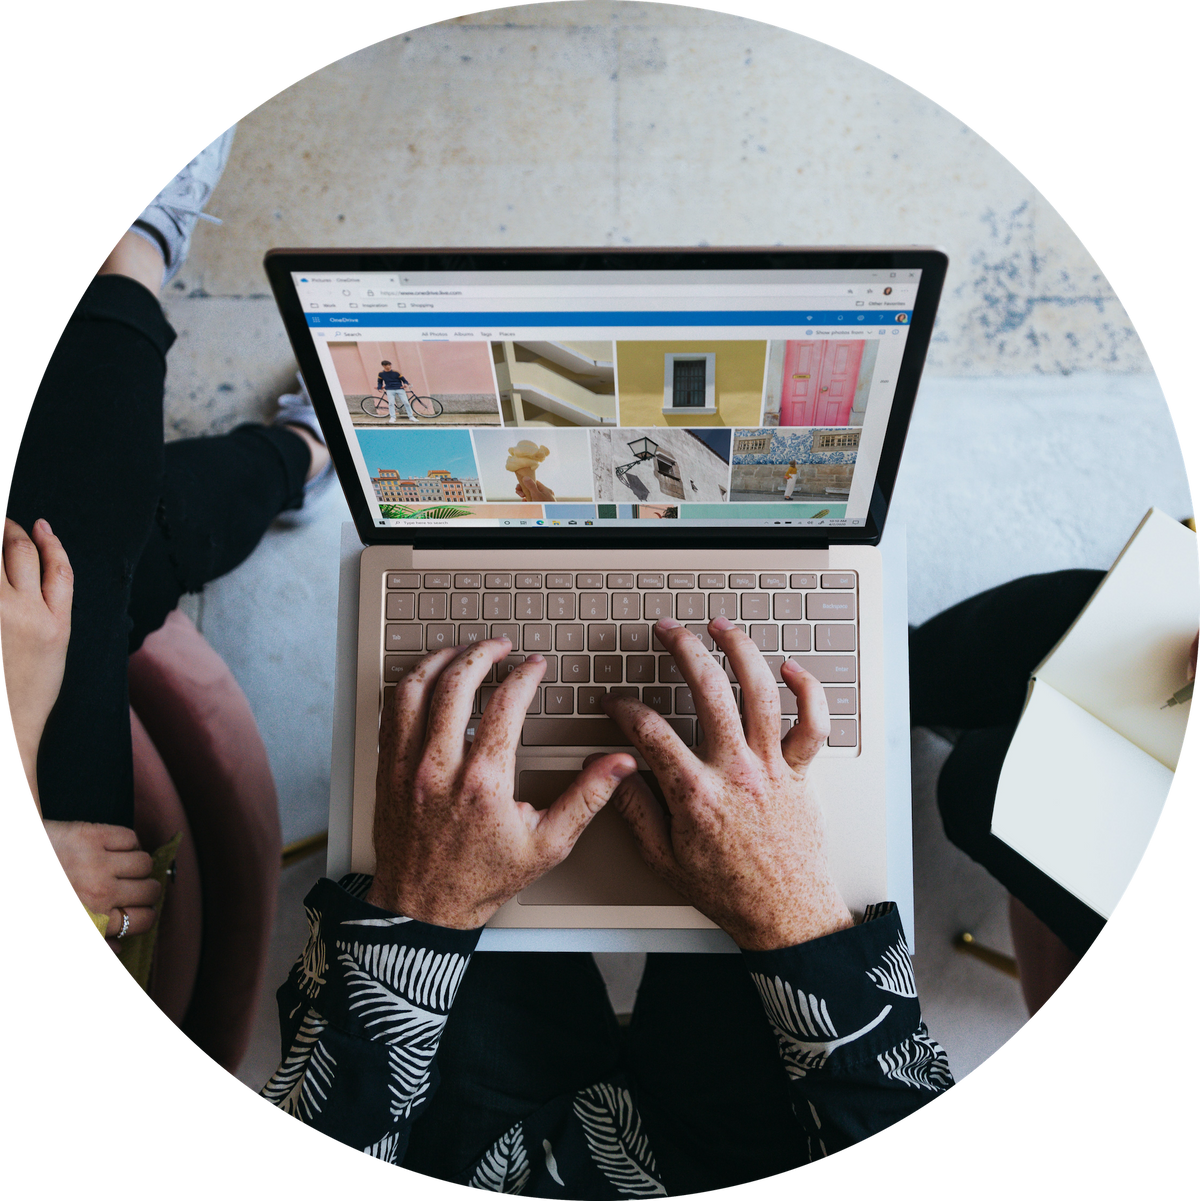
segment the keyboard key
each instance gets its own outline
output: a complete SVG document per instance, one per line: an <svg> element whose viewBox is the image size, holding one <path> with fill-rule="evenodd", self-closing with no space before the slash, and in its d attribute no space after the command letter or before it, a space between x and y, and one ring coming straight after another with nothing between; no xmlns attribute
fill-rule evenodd
<svg viewBox="0 0 1200 1201"><path fill-rule="evenodd" d="M424 578L424 587L428 589L448 589L451 587L452 577L450 573L425 573Z"/></svg>
<svg viewBox="0 0 1200 1201"><path fill-rule="evenodd" d="M670 573L667 579L667 587L674 590L683 589L691 589L695 587L695 575L690 573Z"/></svg>
<svg viewBox="0 0 1200 1201"><path fill-rule="evenodd" d="M674 599L670 593L650 593L644 596L644 615L646 620L652 622L662 618L673 617Z"/></svg>
<svg viewBox="0 0 1200 1201"><path fill-rule="evenodd" d="M544 595L539 592L517 592L515 599L514 615L517 621L541 621L544 614Z"/></svg>
<svg viewBox="0 0 1200 1201"><path fill-rule="evenodd" d="M726 586L726 576L722 573L701 573L698 577L698 583L700 588L708 590L719 589L724 589Z"/></svg>
<svg viewBox="0 0 1200 1201"><path fill-rule="evenodd" d="M821 588L830 589L854 588L855 584L855 573L823 573L821 577Z"/></svg>
<svg viewBox="0 0 1200 1201"><path fill-rule="evenodd" d="M552 650L552 626L548 624L532 624L523 625L523 649L527 651L534 651L543 653Z"/></svg>
<svg viewBox="0 0 1200 1201"><path fill-rule="evenodd" d="M544 694L544 711L548 714L569 714L574 712L574 689L569 687L555 686L547 686L542 690Z"/></svg>
<svg viewBox="0 0 1200 1201"><path fill-rule="evenodd" d="M770 589L774 590L785 589L788 587L788 578L786 574L780 573L761 573L759 579L759 587L762 589Z"/></svg>
<svg viewBox="0 0 1200 1201"><path fill-rule="evenodd" d="M488 637L488 627L484 624L464 624L459 626L459 640L463 645L484 640Z"/></svg>
<svg viewBox="0 0 1200 1201"><path fill-rule="evenodd" d="M774 609L774 617L776 621L800 620L804 619L803 604L803 596L795 593L777 593L774 597L773 605Z"/></svg>
<svg viewBox="0 0 1200 1201"><path fill-rule="evenodd" d="M482 587L482 576L477 573L456 573L454 577L453 587L457 589L478 589Z"/></svg>
<svg viewBox="0 0 1200 1201"><path fill-rule="evenodd" d="M495 677L497 683L502 683L514 669L524 661L524 655L510 655L495 666Z"/></svg>
<svg viewBox="0 0 1200 1201"><path fill-rule="evenodd" d="M561 679L564 684L585 684L590 682L590 656L584 655L563 655L561 659Z"/></svg>
<svg viewBox="0 0 1200 1201"><path fill-rule="evenodd" d="M478 619L480 614L480 598L479 593L455 593L451 595L450 610L451 618L456 621L473 621Z"/></svg>
<svg viewBox="0 0 1200 1201"><path fill-rule="evenodd" d="M796 656L790 656L802 667L811 673L820 683L856 683L856 659L852 656Z"/></svg>
<svg viewBox="0 0 1200 1201"><path fill-rule="evenodd" d="M521 626L514 624L500 623L496 623L491 626L491 637L496 638L507 637L513 646L516 647L520 645L520 634Z"/></svg>
<svg viewBox="0 0 1200 1201"><path fill-rule="evenodd" d="M649 650L649 627L639 624L625 624L620 627L620 650L628 652L643 652Z"/></svg>
<svg viewBox="0 0 1200 1201"><path fill-rule="evenodd" d="M706 599L703 593L679 593L676 598L676 618L680 621L701 621L705 618Z"/></svg>
<svg viewBox="0 0 1200 1201"><path fill-rule="evenodd" d="M448 599L446 593L420 593L418 599L418 619L424 621L434 620L439 621L446 619L448 611Z"/></svg>
<svg viewBox="0 0 1200 1201"><path fill-rule="evenodd" d="M781 668L786 656L778 655L765 655L764 659L767 665L771 669L774 679L778 682L782 682Z"/></svg>
<svg viewBox="0 0 1200 1201"><path fill-rule="evenodd" d="M419 573L388 573L386 577L386 586L390 589L416 589L421 586Z"/></svg>
<svg viewBox="0 0 1200 1201"><path fill-rule="evenodd" d="M619 687L612 687L608 689L609 694L615 697L631 697L634 699L640 699L640 692L639 688L631 686L621 686Z"/></svg>
<svg viewBox="0 0 1200 1201"><path fill-rule="evenodd" d="M811 626L806 625L799 625L789 624L783 626L783 650L788 652L793 651L810 651Z"/></svg>
<svg viewBox="0 0 1200 1201"><path fill-rule="evenodd" d="M613 594L611 598L612 610L612 618L617 621L636 621L642 618L641 607L641 594L634 592L619 592Z"/></svg>
<svg viewBox="0 0 1200 1201"><path fill-rule="evenodd" d="M814 574L792 574L790 577L790 586L794 589L814 589L818 586L817 581L817 576Z"/></svg>
<svg viewBox="0 0 1200 1201"><path fill-rule="evenodd" d="M782 715L794 715L798 714L797 700L796 696L785 686L779 689L780 710Z"/></svg>
<svg viewBox="0 0 1200 1201"><path fill-rule="evenodd" d="M555 626L555 649L559 651L582 651L584 647L584 626L576 624L560 624Z"/></svg>
<svg viewBox="0 0 1200 1201"><path fill-rule="evenodd" d="M607 587L612 590L626 590L631 589L635 586L634 582L635 578L633 573L609 573L607 576Z"/></svg>
<svg viewBox="0 0 1200 1201"><path fill-rule="evenodd" d="M653 683L655 678L654 670L656 661L652 655L632 655L625 660L626 680L630 683Z"/></svg>
<svg viewBox="0 0 1200 1201"><path fill-rule="evenodd" d="M384 655L384 671L383 678L385 683L395 684L422 660L422 655Z"/></svg>
<svg viewBox="0 0 1200 1201"><path fill-rule="evenodd" d="M753 590L757 585L756 576L752 573L731 573L729 577L729 588L738 590L747 589Z"/></svg>
<svg viewBox="0 0 1200 1201"><path fill-rule="evenodd" d="M457 645L457 640L454 625L450 624L433 623L425 626L427 651L431 652Z"/></svg>
<svg viewBox="0 0 1200 1201"><path fill-rule="evenodd" d="M424 626L388 626L383 641L384 650L393 651L419 651L422 644L420 640Z"/></svg>
<svg viewBox="0 0 1200 1201"><path fill-rule="evenodd" d="M690 624L685 627L688 631L697 636L707 650L713 651L715 647L713 640L708 632L706 624Z"/></svg>
<svg viewBox="0 0 1200 1201"><path fill-rule="evenodd" d="M574 593L555 592L549 594L547 598L546 615L550 621L574 621L576 616L576 599Z"/></svg>
<svg viewBox="0 0 1200 1201"><path fill-rule="evenodd" d="M760 650L764 652L779 650L778 642L779 632L777 625L772 624L750 626L750 638Z"/></svg>
<svg viewBox="0 0 1200 1201"><path fill-rule="evenodd" d="M664 715L669 715L672 711L672 689L668 687L651 686L642 688L642 702L656 711Z"/></svg>
<svg viewBox="0 0 1200 1201"><path fill-rule="evenodd" d="M415 610L416 602L414 594L392 594L387 596L385 606L385 616L387 620L412 621L415 617Z"/></svg>
<svg viewBox="0 0 1200 1201"><path fill-rule="evenodd" d="M515 580L515 586L519 589L541 589L543 586L543 578L542 573L516 573Z"/></svg>
<svg viewBox="0 0 1200 1201"><path fill-rule="evenodd" d="M577 573L576 578L576 587L582 590L587 589L600 589L604 587L604 576L600 573Z"/></svg>
<svg viewBox="0 0 1200 1201"><path fill-rule="evenodd" d="M483 615L486 620L493 621L509 621L512 616L512 596L508 593L502 593L496 594L484 593Z"/></svg>
<svg viewBox="0 0 1200 1201"><path fill-rule="evenodd" d="M820 651L833 651L854 650L856 646L856 634L854 624L838 624L834 625L818 624L814 628L814 649Z"/></svg>
<svg viewBox="0 0 1200 1201"><path fill-rule="evenodd" d="M709 620L719 617L725 617L732 621L737 618L736 605L736 596L732 593L710 593L709 598Z"/></svg>
<svg viewBox="0 0 1200 1201"><path fill-rule="evenodd" d="M569 746L590 747L631 745L630 741L615 721L606 717L555 718L543 717L525 720L522 732L522 744L526 746ZM692 745L693 723L690 718L670 718L667 722L686 745ZM551 713L547 690L546 712Z"/></svg>
<svg viewBox="0 0 1200 1201"><path fill-rule="evenodd" d="M677 663L671 655L659 655L658 660L658 679L660 683L676 684L685 682L684 678L678 667Z"/></svg>
<svg viewBox="0 0 1200 1201"><path fill-rule="evenodd" d="M597 683L608 684L618 684L622 682L623 676L623 658L619 655L597 655L593 661L593 667L594 677Z"/></svg>
<svg viewBox="0 0 1200 1201"><path fill-rule="evenodd" d="M675 707L675 713L682 715L691 715L696 713L693 695L690 688L686 686L676 687L674 691Z"/></svg>
<svg viewBox="0 0 1200 1201"><path fill-rule="evenodd" d="M807 598L807 616L810 620L816 618L850 620L856 617L855 595L851 593L808 593Z"/></svg>
<svg viewBox="0 0 1200 1201"><path fill-rule="evenodd" d="M744 593L741 598L741 616L744 621L757 621L768 620L770 616L770 595L763 593Z"/></svg>
<svg viewBox="0 0 1200 1201"><path fill-rule="evenodd" d="M831 715L852 714L856 713L856 690L852 688L825 688L825 694Z"/></svg>
<svg viewBox="0 0 1200 1201"><path fill-rule="evenodd" d="M582 621L606 621L608 617L608 596L604 593L589 592L580 594L579 599L579 616Z"/></svg>
<svg viewBox="0 0 1200 1201"><path fill-rule="evenodd" d="M588 626L588 651L615 651L617 647L617 627L612 624L602 624L596 623Z"/></svg>
<svg viewBox="0 0 1200 1201"><path fill-rule="evenodd" d="M573 587L573 573L552 573L546 575L546 587L550 589L569 589Z"/></svg>
<svg viewBox="0 0 1200 1201"><path fill-rule="evenodd" d="M604 711L600 702L606 692L605 687L589 686L578 688L577 693L577 706L579 715L603 715Z"/></svg>
<svg viewBox="0 0 1200 1201"><path fill-rule="evenodd" d="M853 747L857 745L857 720L850 718L832 718L831 723L830 734L827 741L830 747Z"/></svg>
<svg viewBox="0 0 1200 1201"><path fill-rule="evenodd" d="M637 587L641 589L660 589L664 587L664 577L662 573L639 573L637 579Z"/></svg>
<svg viewBox="0 0 1200 1201"><path fill-rule="evenodd" d="M512 584L512 576L508 573L489 573L484 575L484 586L489 589L500 589L511 588Z"/></svg>

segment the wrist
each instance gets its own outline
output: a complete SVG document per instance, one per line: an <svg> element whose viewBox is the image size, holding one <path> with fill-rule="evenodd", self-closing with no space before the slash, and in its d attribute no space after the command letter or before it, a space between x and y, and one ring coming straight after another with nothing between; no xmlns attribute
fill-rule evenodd
<svg viewBox="0 0 1200 1201"><path fill-rule="evenodd" d="M432 898L419 895L419 891L377 874L363 899L376 907L429 925L458 930L474 930L484 925L493 912L477 906L472 907L454 903L450 898Z"/></svg>
<svg viewBox="0 0 1200 1201"><path fill-rule="evenodd" d="M726 926L726 930L741 949L749 951L773 951L800 945L854 926L854 919L832 881L811 882L788 904L761 918L740 921L734 926Z"/></svg>

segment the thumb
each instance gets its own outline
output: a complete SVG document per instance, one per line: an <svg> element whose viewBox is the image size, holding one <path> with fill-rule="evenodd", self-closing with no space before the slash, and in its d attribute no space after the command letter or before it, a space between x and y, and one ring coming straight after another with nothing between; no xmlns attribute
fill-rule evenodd
<svg viewBox="0 0 1200 1201"><path fill-rule="evenodd" d="M537 838L545 854L556 863L564 860L583 831L605 804L622 781L636 772L636 764L630 754L616 753L592 759L559 798L542 814L538 827Z"/></svg>

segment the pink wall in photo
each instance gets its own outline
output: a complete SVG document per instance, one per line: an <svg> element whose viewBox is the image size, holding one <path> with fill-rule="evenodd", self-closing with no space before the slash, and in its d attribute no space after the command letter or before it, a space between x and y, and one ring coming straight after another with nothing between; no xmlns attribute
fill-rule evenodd
<svg viewBox="0 0 1200 1201"><path fill-rule="evenodd" d="M356 342L332 342L328 343L338 380L345 395L359 395L374 391L381 361L387 360L406 377L417 395L495 395L490 346L487 342L471 343Z"/></svg>

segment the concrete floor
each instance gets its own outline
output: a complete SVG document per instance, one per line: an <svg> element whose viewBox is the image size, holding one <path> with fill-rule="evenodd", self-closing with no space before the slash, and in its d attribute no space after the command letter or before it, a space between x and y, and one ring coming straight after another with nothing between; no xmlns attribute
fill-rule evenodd
<svg viewBox="0 0 1200 1201"><path fill-rule="evenodd" d="M1122 309L1084 250L1027 182L974 135L922 97L835 51L737 19L696 10L583 2L466 18L383 43L306 79L243 120L226 175L209 206L226 224L198 229L191 259L169 289L164 305L181 336L170 358L166 425L172 438L218 432L269 414L272 397L293 386L293 360L260 266L270 245L941 243L953 264L891 516L908 527L911 619L921 620L964 596L1017 575L1069 566L1107 566L1151 502L1180 517L1192 510L1168 412ZM338 536L347 508L331 489L299 528L274 528L248 563L188 603L202 631L234 671L256 712L278 782L285 841L322 830L328 793ZM929 1027L947 1047L956 1075L966 1074L1019 1027L1024 1016L1016 983L950 950L949 938L966 925L992 946L1008 948L1003 891L944 841L931 799L943 743L918 731L913 744L918 981ZM285 872L270 977L280 981L305 936L300 899L321 868L313 859ZM277 1030L269 996L241 1079L257 1088L277 1063ZM638 971L637 959L604 957L617 1008L628 1008ZM809 93L777 97L780 63L801 53L821 69L803 73ZM388 187L362 187L368 166Z"/></svg>

